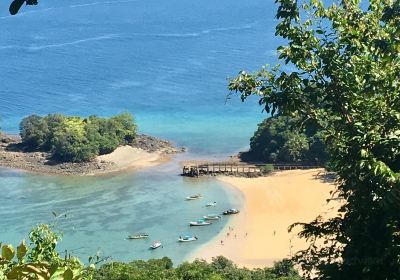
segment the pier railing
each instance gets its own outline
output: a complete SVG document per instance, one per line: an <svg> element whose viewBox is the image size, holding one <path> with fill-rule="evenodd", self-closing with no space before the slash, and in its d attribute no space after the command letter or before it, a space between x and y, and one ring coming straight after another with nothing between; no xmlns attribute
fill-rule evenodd
<svg viewBox="0 0 400 280"><path fill-rule="evenodd" d="M239 175L243 174L250 175L262 175L266 164L246 164L242 163L220 162L212 162L208 163L187 165L184 166L182 172L182 176L195 177L206 175ZM272 164L273 170L285 170L308 169L321 168L321 166L313 165L279 164Z"/></svg>

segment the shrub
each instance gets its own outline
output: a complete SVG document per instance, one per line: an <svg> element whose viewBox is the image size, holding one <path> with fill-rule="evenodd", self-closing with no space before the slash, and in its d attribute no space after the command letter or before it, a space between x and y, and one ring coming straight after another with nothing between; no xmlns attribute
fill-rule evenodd
<svg viewBox="0 0 400 280"><path fill-rule="evenodd" d="M261 173L266 174L267 174L271 173L274 169L274 168L273 164L265 164L261 169Z"/></svg>

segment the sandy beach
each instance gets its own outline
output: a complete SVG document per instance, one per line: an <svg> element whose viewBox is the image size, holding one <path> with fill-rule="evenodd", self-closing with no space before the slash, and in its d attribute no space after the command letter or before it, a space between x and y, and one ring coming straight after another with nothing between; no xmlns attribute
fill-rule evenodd
<svg viewBox="0 0 400 280"><path fill-rule="evenodd" d="M109 154L98 156L96 160L100 163L103 162L108 162L112 164L112 168L109 169L109 172L114 172L123 171L129 169L137 169L149 167L157 165L166 161L170 158L161 151L149 152L142 149L133 147L128 145L119 147Z"/></svg>
<svg viewBox="0 0 400 280"><path fill-rule="evenodd" d="M223 231L215 238L190 255L188 259L193 260L198 258L210 261L215 256L222 255L232 260L240 266L245 266L249 268L272 266L274 262L290 256L300 249L305 248L306 244L304 240L300 240L295 233L288 233L288 227L295 222L308 222L321 215L326 217L335 213L339 202L330 202L328 205L326 200L330 197L330 191L334 189L333 183L319 176L325 173L323 169L313 169L311 170L297 170L277 172L267 177L252 178L218 177L231 191L238 191L242 193L243 199L243 207L240 214L233 216Z"/></svg>

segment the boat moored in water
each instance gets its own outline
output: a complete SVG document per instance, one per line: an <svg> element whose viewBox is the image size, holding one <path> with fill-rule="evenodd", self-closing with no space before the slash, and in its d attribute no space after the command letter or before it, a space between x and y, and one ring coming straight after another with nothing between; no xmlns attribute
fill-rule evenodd
<svg viewBox="0 0 400 280"><path fill-rule="evenodd" d="M150 247L151 250L154 250L160 247L162 247L162 243L158 241L154 242Z"/></svg>
<svg viewBox="0 0 400 280"><path fill-rule="evenodd" d="M149 236L149 234L143 233L136 233L138 234L130 235L129 234L128 239L134 239L132 240L143 239L147 239Z"/></svg>
<svg viewBox="0 0 400 280"><path fill-rule="evenodd" d="M200 194L196 194L191 196L186 197L186 200L195 200L203 198L202 197L202 195Z"/></svg>
<svg viewBox="0 0 400 280"><path fill-rule="evenodd" d="M185 237L180 236L178 240L180 242L189 242L198 240L199 239L195 236L183 236Z"/></svg>
<svg viewBox="0 0 400 280"><path fill-rule="evenodd" d="M193 221L188 224L191 226L202 226L211 225L211 222L208 222L203 219L200 219L200 220L193 222Z"/></svg>
<svg viewBox="0 0 400 280"><path fill-rule="evenodd" d="M206 204L206 207L211 207L216 205L217 203L218 202L214 202Z"/></svg>
<svg viewBox="0 0 400 280"><path fill-rule="evenodd" d="M229 215L241 213L240 212L238 209L230 208L232 209L229 209L223 212L223 215Z"/></svg>
<svg viewBox="0 0 400 280"><path fill-rule="evenodd" d="M220 215L214 214L209 214L207 215L202 217L206 220L218 220L222 218Z"/></svg>

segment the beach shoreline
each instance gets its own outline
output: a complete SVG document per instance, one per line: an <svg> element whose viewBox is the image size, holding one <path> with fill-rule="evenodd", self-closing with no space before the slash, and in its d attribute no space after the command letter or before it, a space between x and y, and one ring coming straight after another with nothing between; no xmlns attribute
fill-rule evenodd
<svg viewBox="0 0 400 280"><path fill-rule="evenodd" d="M184 149L178 149L170 142L150 136L144 135L138 135L134 142L130 145L121 146L109 154L97 156L93 161L79 163L59 162L53 162L50 153L37 151L28 152L23 150L19 147L20 139L18 136L2 136L0 143L0 167L41 175L90 176L98 176L124 172L152 167L167 162L172 159L173 155L184 151Z"/></svg>
<svg viewBox="0 0 400 280"><path fill-rule="evenodd" d="M245 178L218 176L218 180L223 183L228 192L238 192L242 197L242 206L240 214L232 216L222 231L214 238L190 254L186 259L190 261L197 259L203 259L210 262L213 257L221 255L231 260L240 267L255 268L261 268L269 266L273 266L274 262L290 257L299 250L306 248L307 242L297 237L298 230L291 233L287 232L288 227L295 222L310 222L320 214L327 217L336 213L340 202L325 203L330 197L330 191L334 189L334 183L323 178L324 169L278 171L269 176L254 178Z"/></svg>

